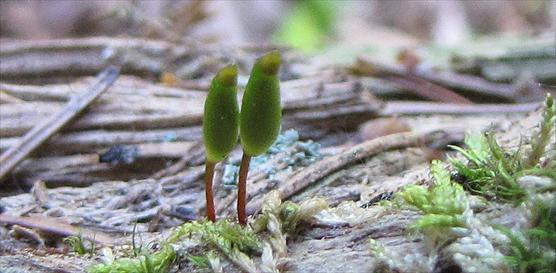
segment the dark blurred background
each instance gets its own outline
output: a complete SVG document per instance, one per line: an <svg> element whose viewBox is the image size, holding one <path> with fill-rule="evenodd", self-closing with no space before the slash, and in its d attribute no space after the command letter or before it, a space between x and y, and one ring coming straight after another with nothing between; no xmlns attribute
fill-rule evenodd
<svg viewBox="0 0 556 273"><path fill-rule="evenodd" d="M556 1L343 1L184 1L168 0L152 1L140 0L118 1L111 0L99 1L50 1L0 1L0 38L41 39L100 35L146 37L178 42L184 38L206 42L224 42L231 45L258 43L280 43L292 46L307 52L313 52L331 45L362 45L371 43L405 45L426 41L431 41L445 45L455 44L473 37L497 34L525 34L554 33L556 21Z"/></svg>

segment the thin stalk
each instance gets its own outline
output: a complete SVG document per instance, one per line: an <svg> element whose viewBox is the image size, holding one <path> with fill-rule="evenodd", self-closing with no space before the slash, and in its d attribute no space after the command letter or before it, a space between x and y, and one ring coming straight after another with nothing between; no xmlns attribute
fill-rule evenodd
<svg viewBox="0 0 556 273"><path fill-rule="evenodd" d="M214 208L213 193L212 186L214 169L216 164L211 162L207 161L205 163L205 175L204 180L205 184L206 206L207 217L210 221L214 222L216 221L215 206Z"/></svg>
<svg viewBox="0 0 556 273"><path fill-rule="evenodd" d="M247 225L246 204L246 196L247 198L246 184L248 173L251 156L244 152L242 158L239 172L238 191L237 213L238 217L238 222L242 225Z"/></svg>

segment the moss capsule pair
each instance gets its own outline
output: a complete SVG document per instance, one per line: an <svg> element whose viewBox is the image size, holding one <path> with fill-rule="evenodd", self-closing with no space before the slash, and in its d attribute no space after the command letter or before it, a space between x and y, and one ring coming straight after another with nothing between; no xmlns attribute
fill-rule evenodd
<svg viewBox="0 0 556 273"><path fill-rule="evenodd" d="M203 138L207 157L206 164L205 182L207 203L207 215L210 220L215 221L214 206L212 202L212 179L215 163L221 161L233 148L237 141L239 131L240 141L244 152L240 168L238 187L238 221L245 226L247 220L246 211L246 181L251 157L264 153L276 139L280 129L281 111L278 72L281 61L280 54L276 52L271 52L259 58L255 63L243 95L241 113L238 113L236 90L237 78L237 70L235 66L228 66L222 69L213 80L205 104L205 109L203 123Z"/></svg>

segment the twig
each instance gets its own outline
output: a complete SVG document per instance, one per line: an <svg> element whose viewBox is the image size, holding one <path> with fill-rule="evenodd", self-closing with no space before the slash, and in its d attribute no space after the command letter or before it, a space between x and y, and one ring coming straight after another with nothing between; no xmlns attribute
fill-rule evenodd
<svg viewBox="0 0 556 273"><path fill-rule="evenodd" d="M118 80L111 88L111 93L104 95L102 99L118 97L119 100L123 96L131 96L135 95L143 98L146 96L152 96L156 98L186 98L191 99L193 98L204 99L204 93L189 89L175 88L149 82L135 76L121 75ZM78 80L69 84L28 85L12 84L4 82L0 83L0 89L10 95L17 98L28 101L54 101L65 102L78 92L79 90L88 86L90 80L94 80L94 78L88 78L85 80Z"/></svg>
<svg viewBox="0 0 556 273"><path fill-rule="evenodd" d="M121 144L131 145L132 144L155 143L174 141L195 141L200 139L200 127L188 127L181 129L170 129L135 131L118 131L90 130L82 132L69 133L57 135L46 142L42 150L50 151L54 150L58 152L86 152ZM2 138L0 145L0 151L5 150L19 142L21 138Z"/></svg>
<svg viewBox="0 0 556 273"><path fill-rule="evenodd" d="M397 85L405 90L410 91L417 95L436 101L444 102L448 103L471 104L471 101L460 95L452 91L441 86L427 81L411 75L407 75L404 77L388 76L384 78L390 81Z"/></svg>
<svg viewBox="0 0 556 273"><path fill-rule="evenodd" d="M25 101L21 99L10 95L11 94L8 94L4 91L0 89L0 104L11 103L21 103Z"/></svg>
<svg viewBox="0 0 556 273"><path fill-rule="evenodd" d="M81 234L85 239L105 245L112 245L114 240L109 236L103 233L82 228L76 227L72 225L60 222L59 220L54 218L41 216L23 217L4 214L0 214L0 224L17 225L29 228L40 230L40 231L55 234L61 236L77 236Z"/></svg>
<svg viewBox="0 0 556 273"><path fill-rule="evenodd" d="M359 58L354 68L353 69L355 73L367 76L375 76L384 77L405 90L411 91L415 94L432 100L444 102L455 103L469 104L471 101L449 89L426 80L411 72L407 71L400 66L400 67L382 64Z"/></svg>
<svg viewBox="0 0 556 273"><path fill-rule="evenodd" d="M19 144L12 147L0 155L0 181L20 162L66 124L73 118L80 113L99 96L107 90L117 78L119 73L118 69L114 67L109 67L99 74L96 82L91 88L81 95L76 97L69 101L67 105L59 113L43 122L38 124L29 132L24 136Z"/></svg>
<svg viewBox="0 0 556 273"><path fill-rule="evenodd" d="M385 107L380 112L380 116L401 115L437 114L470 114L493 113L508 113L529 112L539 108L542 103L538 102L533 103L513 104L479 104L467 105L447 103L421 102L390 101L385 103Z"/></svg>
<svg viewBox="0 0 556 273"><path fill-rule="evenodd" d="M416 71L415 73L419 76L427 80L446 86L460 90L480 94L502 98L514 102L520 101L520 99L513 94L513 86L509 84L496 83L488 81L480 77L449 72L425 71Z"/></svg>
<svg viewBox="0 0 556 273"><path fill-rule="evenodd" d="M411 71L414 76L427 81L458 90L463 92L499 98L511 102L525 102L533 97L538 98L540 92L536 90L531 90L529 96L525 96L516 88L516 84L511 84L492 82L480 77L471 75L461 74L445 71L437 71L430 69L416 69ZM363 65L362 67L357 67L356 70L368 76L373 75L379 75L381 72L398 76L409 73L399 67L387 66L375 63L365 58L360 58L356 66ZM401 87L408 88L411 87L402 85Z"/></svg>
<svg viewBox="0 0 556 273"><path fill-rule="evenodd" d="M82 39L66 39L35 41L18 41L2 43L0 51L0 60L2 64L0 71L4 79L19 79L27 77L62 75L67 76L80 76L98 72L110 61L111 57L122 58L123 71L134 72L138 74L158 74L165 63L165 58L173 58L171 50L176 45L168 42L142 39L119 39L107 37L93 37ZM68 69L69 65L73 69Z"/></svg>

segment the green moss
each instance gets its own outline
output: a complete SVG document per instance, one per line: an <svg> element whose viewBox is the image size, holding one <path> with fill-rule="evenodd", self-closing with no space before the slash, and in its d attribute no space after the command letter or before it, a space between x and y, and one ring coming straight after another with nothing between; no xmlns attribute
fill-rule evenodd
<svg viewBox="0 0 556 273"><path fill-rule="evenodd" d="M539 132L532 137L531 142L532 149L523 164L526 167L534 167L540 163L540 159L544 154L547 147L551 138L554 142L555 137L553 133L556 122L556 104L553 97L552 97L549 92L546 96L544 109L543 114L543 118L539 126Z"/></svg>
<svg viewBox="0 0 556 273"><path fill-rule="evenodd" d="M462 215L468 206L466 194L462 187L455 183L451 182L449 171L443 167L441 162L437 161L433 161L431 167L431 173L434 179L434 183L429 187L414 185L409 185L405 187L394 196L394 201L400 205L418 209L424 215L411 227L418 230L435 229L440 229L446 227L452 227L463 226L463 219Z"/></svg>
<svg viewBox="0 0 556 273"><path fill-rule="evenodd" d="M89 268L88 272L93 273L164 273L169 271L176 258L176 253L171 245L177 243L182 238L191 236L195 234L200 236L201 241L214 248L216 248L232 260L239 256L242 257L246 255L242 252L248 252L259 251L261 248L261 242L255 234L250 228L245 227L222 220L217 222L204 221L202 222L192 222L184 224L175 229L172 233L165 241L161 242L161 247L158 251L151 253L147 251L143 251L132 258L122 258L106 263L93 266ZM190 262L196 266L208 266L209 259L201 256L186 255Z"/></svg>
<svg viewBox="0 0 556 273"><path fill-rule="evenodd" d="M146 252L141 254L134 258L122 258L103 264L93 266L88 269L88 273L165 273L169 271L176 257L176 253L172 247L168 245L163 245L160 250L154 253L150 253Z"/></svg>
<svg viewBox="0 0 556 273"><path fill-rule="evenodd" d="M83 237L81 233L80 233L76 236L69 236L63 239L63 242L69 246L73 252L79 255L90 254L94 254L95 250L95 242L91 240L91 247L89 248L85 246L84 238Z"/></svg>
<svg viewBox="0 0 556 273"><path fill-rule="evenodd" d="M253 228L257 233L267 228L270 214L277 218L281 224L280 227L284 232L294 235L298 232L302 222L309 223L312 217L328 207L327 203L323 198L315 197L304 201L299 204L289 201L282 203L277 191L271 191L266 197L261 213L253 223Z"/></svg>
<svg viewBox="0 0 556 273"><path fill-rule="evenodd" d="M334 26L334 15L335 3L331 1L305 0L306 1L296 1L292 3L294 6L286 16L278 30L274 35L274 39L279 43L283 43L308 53L324 47L326 43L323 41L332 30Z"/></svg>
<svg viewBox="0 0 556 273"><path fill-rule="evenodd" d="M468 135L465 140L466 148L452 147L467 160L459 160L453 157L448 159L457 173L451 175L449 169L437 161L432 163L431 168L433 183L430 187L415 185L408 185L395 195L392 202L400 207L419 210L423 215L410 227L424 235L424 244L432 252L422 258L435 264L452 260L466 271L489 272L515 272L519 273L542 272L556 272L556 199L553 194L556 189L556 170L551 162L556 156L548 147L555 144L553 134L556 114L553 97L547 95L542 121L530 139L523 142L531 144L530 150L525 144L515 149L502 148L496 141L493 133ZM498 230L492 228L491 220L495 222L500 219L486 219L482 217L475 217L470 204L476 201L466 191L486 197L495 210L494 202L510 202L521 204L511 216L517 218L517 223L508 223L513 229L498 227ZM400 271L417 270L414 264L405 260L408 256L402 257L380 245L378 241L371 240L371 250L379 263L378 267L388 271ZM520 230L514 227L522 227L520 220L528 219L531 226ZM453 176L459 183L451 181ZM489 216L488 212L481 216ZM505 254L507 263L503 260Z"/></svg>
<svg viewBox="0 0 556 273"><path fill-rule="evenodd" d="M547 273L556 272L556 224L554 221L556 214L556 199L546 202L536 200L533 207L534 222L533 227L524 232L514 231L501 227L497 227L510 239L511 253L505 257L513 271L519 273L527 273L531 272L542 273Z"/></svg>
<svg viewBox="0 0 556 273"><path fill-rule="evenodd" d="M212 81L205 103L203 121L203 139L207 157L207 160L214 163L223 160L226 155L234 148L237 142L239 131L239 109L237 99L237 67L232 64L221 69Z"/></svg>
<svg viewBox="0 0 556 273"><path fill-rule="evenodd" d="M516 181L520 177L527 174L543 175L550 177L556 177L556 171L550 168L550 164L541 167L541 158L545 153L551 139L555 141L553 133L556 121L556 106L552 97L548 93L546 97L542 120L538 131L533 134L530 141L532 150L527 154L522 151L522 147L512 151L500 148L493 133L467 135L465 141L467 148L451 147L467 159L467 163L452 157L448 159L459 175L463 178L466 189L475 194L481 195L492 200L519 203L525 200L526 196L525 190L519 187Z"/></svg>
<svg viewBox="0 0 556 273"><path fill-rule="evenodd" d="M175 243L181 238L195 234L200 235L202 241L210 245L219 249L227 255L231 255L234 251L238 250L244 252L259 250L261 246L260 241L255 234L250 228L231 223L225 220L214 222L207 221L199 222L192 222L184 224L177 228L173 232L166 242L167 243Z"/></svg>
<svg viewBox="0 0 556 273"><path fill-rule="evenodd" d="M187 255L187 258L190 263L194 266L198 268L208 268L209 266L209 261L207 257L206 256L194 255Z"/></svg>
<svg viewBox="0 0 556 273"><path fill-rule="evenodd" d="M281 60L280 54L275 51L258 58L254 65L243 96L240 118L240 134L241 144L245 152L251 156L255 156L264 153L276 139L280 129L281 111L278 72Z"/></svg>

